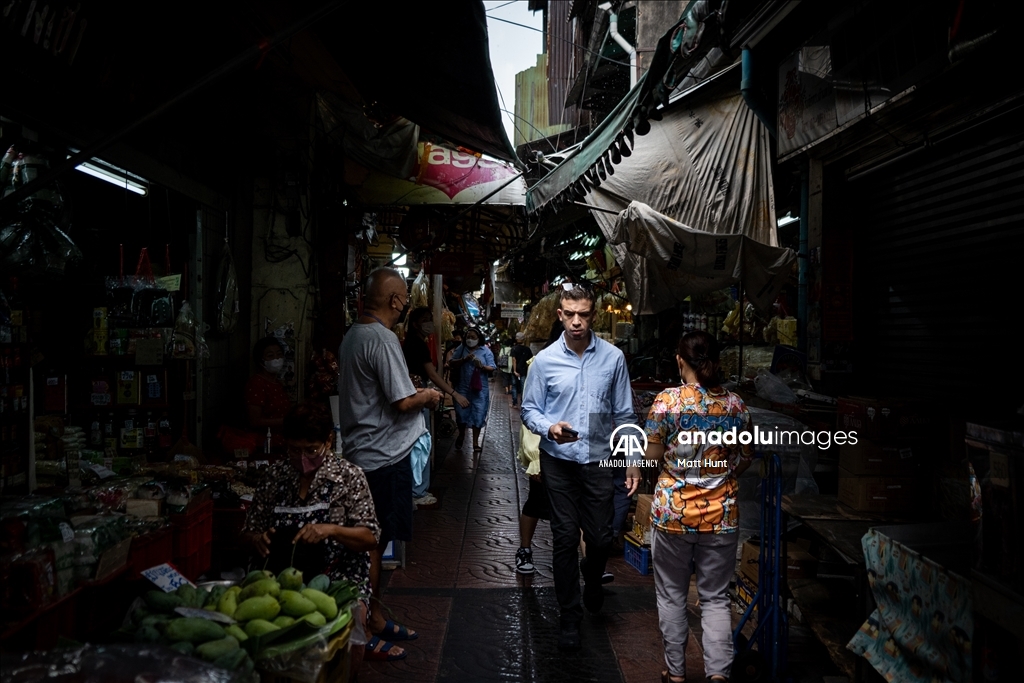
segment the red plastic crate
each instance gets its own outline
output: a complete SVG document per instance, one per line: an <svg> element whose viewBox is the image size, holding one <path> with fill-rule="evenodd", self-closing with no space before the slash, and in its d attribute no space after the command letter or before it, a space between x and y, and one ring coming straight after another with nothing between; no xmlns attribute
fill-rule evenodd
<svg viewBox="0 0 1024 683"><path fill-rule="evenodd" d="M133 538L128 562L129 566L128 578L132 580L141 579L141 571L173 560L173 531L171 527L164 527Z"/></svg>
<svg viewBox="0 0 1024 683"><path fill-rule="evenodd" d="M186 515L176 516L171 516L171 522L174 529L173 544L173 554L175 558L179 558L191 556L199 552L204 546L212 541L213 535L213 501L208 501Z"/></svg>
<svg viewBox="0 0 1024 683"><path fill-rule="evenodd" d="M173 564L184 576L193 582L210 568L212 555L212 542L209 542L196 552L188 556L175 558Z"/></svg>

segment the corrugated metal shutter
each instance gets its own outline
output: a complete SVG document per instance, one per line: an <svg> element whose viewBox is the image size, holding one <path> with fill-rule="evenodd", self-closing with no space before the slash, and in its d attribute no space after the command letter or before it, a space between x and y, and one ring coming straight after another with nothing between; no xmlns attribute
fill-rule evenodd
<svg viewBox="0 0 1024 683"><path fill-rule="evenodd" d="M1024 402L1024 365L1021 326L1024 310L1024 134L998 119L937 147L847 184L846 205L859 216L854 267L856 309L857 373L876 392L951 398L973 396L947 390L972 390L977 398L1005 408Z"/></svg>

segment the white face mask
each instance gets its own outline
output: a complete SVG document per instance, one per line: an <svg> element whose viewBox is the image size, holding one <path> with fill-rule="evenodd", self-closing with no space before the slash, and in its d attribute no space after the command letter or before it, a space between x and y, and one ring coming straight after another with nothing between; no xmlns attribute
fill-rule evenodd
<svg viewBox="0 0 1024 683"><path fill-rule="evenodd" d="M279 373L283 369L284 361L283 357L277 359L269 360L264 362L264 366L266 370L272 373Z"/></svg>
<svg viewBox="0 0 1024 683"><path fill-rule="evenodd" d="M435 331L435 325L431 322L427 322L420 325L420 328L425 335L432 335Z"/></svg>
<svg viewBox="0 0 1024 683"><path fill-rule="evenodd" d="M470 339L465 341L466 346L470 348L474 348L478 345L479 341L474 339Z"/></svg>

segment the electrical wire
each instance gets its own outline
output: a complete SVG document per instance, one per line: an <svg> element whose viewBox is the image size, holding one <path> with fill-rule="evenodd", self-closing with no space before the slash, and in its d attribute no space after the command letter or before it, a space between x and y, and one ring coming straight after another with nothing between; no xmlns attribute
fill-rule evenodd
<svg viewBox="0 0 1024 683"><path fill-rule="evenodd" d="M594 51L580 45L568 39L557 37L561 40L589 53L594 54L608 62L619 65L628 67L631 65L627 62L623 62L606 57L599 52ZM542 33L546 33L541 29L533 27L497 17L490 16L489 19L506 23L530 30Z"/></svg>
<svg viewBox="0 0 1024 683"><path fill-rule="evenodd" d="M510 5L514 4L520 0L511 0L500 5L486 9L485 8L485 12L490 12L504 7Z"/></svg>

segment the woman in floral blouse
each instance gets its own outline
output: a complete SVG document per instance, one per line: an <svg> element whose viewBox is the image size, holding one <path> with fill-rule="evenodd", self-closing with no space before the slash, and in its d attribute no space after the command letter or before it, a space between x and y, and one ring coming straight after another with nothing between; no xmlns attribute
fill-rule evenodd
<svg viewBox="0 0 1024 683"><path fill-rule="evenodd" d="M334 427L332 418L324 406L310 402L293 407L284 417L283 430L288 459L270 466L256 491L243 528L243 536L261 556L267 558L267 568L277 573L289 566L296 566L307 580L320 573L326 573L333 580L347 580L356 584L361 598L353 615L356 622L365 626L370 594L368 551L377 545L380 529L365 475L360 468L333 453ZM357 628L352 635L353 644L365 644L370 636ZM355 647L352 652L362 654L364 647Z"/></svg>
<svg viewBox="0 0 1024 683"><path fill-rule="evenodd" d="M647 419L648 458L663 461L652 504L652 551L660 626L663 637L667 669L661 676L665 683L685 681L685 651L689 632L686 610L692 563L696 570L703 636L705 667L708 681L727 681L733 656L729 600L726 591L736 565L738 514L736 477L749 466L753 452L748 439L739 436L750 429L750 415L740 397L722 388L718 380L719 344L706 332L691 332L681 338L676 357L683 385L664 391L655 399Z"/></svg>

